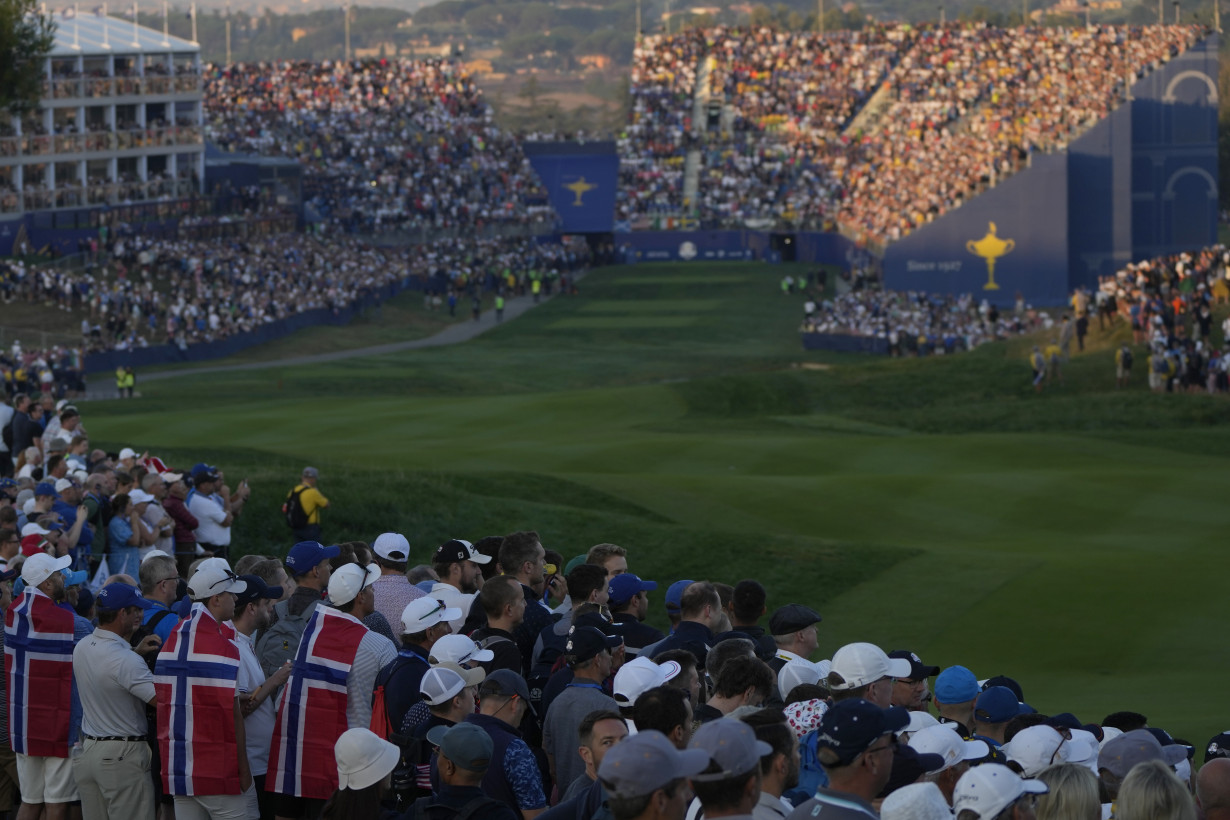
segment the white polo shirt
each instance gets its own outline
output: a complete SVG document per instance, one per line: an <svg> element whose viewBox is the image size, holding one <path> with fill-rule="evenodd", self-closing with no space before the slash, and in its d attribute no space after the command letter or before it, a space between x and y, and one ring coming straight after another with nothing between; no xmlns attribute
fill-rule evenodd
<svg viewBox="0 0 1230 820"><path fill-rule="evenodd" d="M275 697L268 697L245 720L246 749L251 773L254 777L267 774L273 732L276 722ZM239 650L241 662L238 677L238 683L241 696L245 698L262 685L266 677L255 653L252 638L237 631L234 642Z"/></svg>
<svg viewBox="0 0 1230 820"><path fill-rule="evenodd" d="M82 708L81 732L94 737L130 737L147 735L148 729L145 706L155 695L153 675L144 661L124 638L110 631L96 629L92 634L79 642L73 651L73 669Z"/></svg>
<svg viewBox="0 0 1230 820"><path fill-rule="evenodd" d="M187 509L199 522L194 534L198 543L221 546L229 545L231 538L230 527L224 527L221 522L228 516L220 501L213 496L207 496L197 492L192 492L187 501Z"/></svg>

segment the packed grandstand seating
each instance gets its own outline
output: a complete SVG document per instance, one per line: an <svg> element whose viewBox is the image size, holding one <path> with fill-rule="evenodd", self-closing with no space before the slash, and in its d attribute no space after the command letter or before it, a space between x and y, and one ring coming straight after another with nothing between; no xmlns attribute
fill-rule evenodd
<svg viewBox="0 0 1230 820"><path fill-rule="evenodd" d="M635 140L624 141L624 216L636 225L664 211L694 215L706 226L783 222L799 227L836 228L873 246L883 246L953 208L1029 163L1031 153L1059 149L1115 108L1129 82L1194 45L1208 30L1199 25L1177 26L1001 29L979 24L957 23L927 26L887 25L827 35L719 28L706 31L700 53L696 32L646 38L636 54L632 91L634 100L655 96L662 80L653 68L666 62L677 108L668 114L676 124L688 122L695 102L685 93L704 66L710 105L721 105L723 116L695 123L693 136L675 136L673 153L646 153ZM677 180L685 144L699 148L695 201L684 197L684 183L652 186L663 178ZM857 130L851 127L864 108L875 108Z"/></svg>
<svg viewBox="0 0 1230 820"><path fill-rule="evenodd" d="M455 61L434 60L384 60L351 63L305 61L205 67L206 137L224 150L296 159L305 166L305 199L329 224L366 234L412 229L471 229L491 224L553 223L553 216L544 193L514 136L496 126L472 75Z"/></svg>

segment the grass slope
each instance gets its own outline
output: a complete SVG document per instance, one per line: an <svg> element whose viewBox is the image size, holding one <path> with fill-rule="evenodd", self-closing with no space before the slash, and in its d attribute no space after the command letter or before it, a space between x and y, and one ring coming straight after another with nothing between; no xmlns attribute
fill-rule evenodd
<svg viewBox="0 0 1230 820"><path fill-rule="evenodd" d="M1217 682L1230 662L1207 648L1213 627L1210 602L1218 600L1224 573L1222 488L1230 481L1224 398L1195 395L1154 396L1145 389L1143 367L1129 390L1114 391L1111 351L1123 330L1098 333L1066 369L1066 386L1034 395L1022 339L954 357L896 361L800 351L796 328L802 299L782 297L776 284L784 268L728 264L609 269L588 276L581 297L556 300L466 345L314 366L195 376L144 385L145 399L89 407L92 435L115 445L138 443L183 463L206 458L252 480L255 494L239 530L243 548L281 552L288 544L275 510L304 462L318 466L332 505L326 535L369 539L383 529L403 530L422 551L450 536L473 538L530 526L567 556L605 540L629 546L634 570L654 579L758 577L771 588L771 606L799 599L823 610L822 652L856 639L915 649L932 663L965 663L982 677L1007 673L1023 681L1029 700L1042 711L1072 710L1088 721L1130 707L1199 743L1219 730Z"/></svg>

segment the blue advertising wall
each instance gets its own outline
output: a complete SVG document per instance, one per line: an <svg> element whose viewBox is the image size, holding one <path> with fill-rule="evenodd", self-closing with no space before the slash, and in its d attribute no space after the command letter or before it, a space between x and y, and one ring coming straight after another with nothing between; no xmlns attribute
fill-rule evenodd
<svg viewBox="0 0 1230 820"><path fill-rule="evenodd" d="M626 264L663 261L734 261L743 260L780 261L780 253L771 248L773 233L749 230L715 230L711 231L646 231L616 234L616 244L621 253L621 261ZM850 266L851 253L857 248L854 242L839 233L799 232L794 235L797 262Z"/></svg>
<svg viewBox="0 0 1230 820"><path fill-rule="evenodd" d="M619 160L613 141L600 142L541 142L524 144L525 153L548 193L550 202L560 217L562 233L604 233L613 230Z"/></svg>
<svg viewBox="0 0 1230 820"><path fill-rule="evenodd" d="M1131 187L1132 115L1130 106L1122 106L1069 147L1069 289L1079 285L1095 287L1099 276L1108 275L1132 261L1132 204Z"/></svg>
<svg viewBox="0 0 1230 820"><path fill-rule="evenodd" d="M1214 34L1132 87L1132 97L1132 256L1138 260L1197 248L1216 241L1218 206L1217 114L1218 104L1218 37Z"/></svg>
<svg viewBox="0 0 1230 820"><path fill-rule="evenodd" d="M1035 155L1032 167L1010 178L939 219L919 229L887 248L883 262L885 287L892 289L952 293L972 292L1002 306L1012 303L1018 290L1030 302L1048 304L1062 303L1067 293L1068 243L1068 162L1066 154ZM996 253L992 275L987 254Z"/></svg>

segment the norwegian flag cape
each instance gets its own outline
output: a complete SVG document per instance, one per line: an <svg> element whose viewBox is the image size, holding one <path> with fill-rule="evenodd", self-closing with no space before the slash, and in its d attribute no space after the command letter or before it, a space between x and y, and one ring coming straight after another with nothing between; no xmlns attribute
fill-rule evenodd
<svg viewBox="0 0 1230 820"><path fill-rule="evenodd" d="M159 750L163 761L162 780L164 792L171 795L236 795L241 793L234 711L240 658L238 648L229 638L230 630L215 620L203 604L193 603L189 618L180 622L172 632L158 655L155 672Z"/></svg>
<svg viewBox="0 0 1230 820"><path fill-rule="evenodd" d="M74 619L71 613L55 604L48 596L28 586L10 605L5 615L5 679L8 695L9 738L14 752L32 756L68 758L68 744L72 678L72 656L74 645Z"/></svg>
<svg viewBox="0 0 1230 820"><path fill-rule="evenodd" d="M266 788L269 792L319 799L329 798L339 785L334 746L341 734L349 728L347 720L347 679L360 642L368 629L354 617L323 605L315 608L299 645L289 680L281 693L271 746L271 756Z"/></svg>

